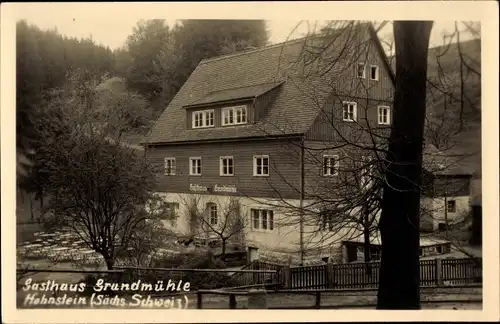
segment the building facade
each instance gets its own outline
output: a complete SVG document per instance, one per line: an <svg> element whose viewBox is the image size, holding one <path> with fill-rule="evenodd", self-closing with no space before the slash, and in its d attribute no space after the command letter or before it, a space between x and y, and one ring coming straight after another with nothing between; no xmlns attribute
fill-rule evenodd
<svg viewBox="0 0 500 324"><path fill-rule="evenodd" d="M325 198L347 190L352 183L343 184L342 173L360 161L370 160L369 154L359 149L359 143L379 145L373 142L374 134L386 133L391 124L394 77L375 31L370 24L352 24L323 37L312 37L214 58L202 60L161 116L145 140L146 156L163 170L158 175L159 192L169 204L178 219L164 224L181 235L210 238L224 237L244 245L250 258L287 259L291 256L293 262L303 263L309 260L342 259L342 240L360 234L359 228L348 221L337 227L316 214Z"/></svg>

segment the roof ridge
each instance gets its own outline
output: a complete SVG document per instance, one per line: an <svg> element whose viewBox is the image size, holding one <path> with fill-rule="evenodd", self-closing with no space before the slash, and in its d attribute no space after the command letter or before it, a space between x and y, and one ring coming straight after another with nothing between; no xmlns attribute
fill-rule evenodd
<svg viewBox="0 0 500 324"><path fill-rule="evenodd" d="M215 57L202 59L199 63L200 64L216 61L223 59L229 58L246 54L258 52L265 50L271 49L279 46L291 44L306 40L312 37L319 38L324 37L319 34L312 34L308 35L294 39L289 39L275 44L271 44L252 49L244 50L238 52L217 56ZM360 21L357 27L365 28L369 26L371 22ZM338 28L339 31L348 27L344 27L342 28Z"/></svg>
<svg viewBox="0 0 500 324"><path fill-rule="evenodd" d="M305 36L307 37L303 37L291 40L287 40L279 43L267 45L260 47L252 49L245 50L233 53L223 55L210 58L202 59L199 64L202 65L200 64L216 61L223 59L230 58L243 55L246 54L258 52L271 49L280 46L287 44L297 43L297 42L305 40L306 38L311 36Z"/></svg>

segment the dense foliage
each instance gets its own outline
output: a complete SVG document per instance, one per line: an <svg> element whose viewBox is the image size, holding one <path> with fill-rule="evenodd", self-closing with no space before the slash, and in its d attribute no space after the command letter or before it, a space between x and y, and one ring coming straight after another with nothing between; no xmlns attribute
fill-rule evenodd
<svg viewBox="0 0 500 324"><path fill-rule="evenodd" d="M215 20L184 20L173 26L168 26L164 20L139 20L131 35L125 40L125 46L113 51L107 47L95 43L91 38L83 39L69 38L62 35L56 30L43 30L25 21L18 21L17 26L17 127L18 166L24 166L20 183L25 190L40 193L39 183L43 181L42 174L37 171L37 166L25 161L26 156L32 159L43 147L44 139L40 139L39 127L51 127L40 122L51 124L54 112L47 108L54 103L54 96L66 91L72 82L72 77L78 71L85 71L87 77L102 82L96 90L100 101L101 113L106 114L109 122L124 121L126 125L122 125L120 135L122 141L139 144L140 140L202 59L230 53L241 50L249 46L261 46L266 44L268 37L264 21L258 20L245 21ZM55 132L53 137L59 136Z"/></svg>

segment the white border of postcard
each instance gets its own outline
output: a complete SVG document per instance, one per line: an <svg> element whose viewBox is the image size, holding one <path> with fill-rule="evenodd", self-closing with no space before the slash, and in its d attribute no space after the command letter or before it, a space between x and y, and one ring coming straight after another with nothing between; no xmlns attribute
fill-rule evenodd
<svg viewBox="0 0 500 324"><path fill-rule="evenodd" d="M341 1L337 2L287 2L165 3L2 3L1 8L1 128L2 256L2 315L4 323L93 323L188 322L218 322L343 321L438 321L466 321L499 320L499 204L498 123L499 119L498 88L498 4L494 1L437 1L395 2ZM482 311L440 310L401 311L353 310L270 310L266 311L238 310L98 310L16 310L15 268L15 181L15 24L27 7L31 10L38 10L40 15L69 16L71 12L88 12L89 17L98 11L107 12L112 25L114 17L119 17L131 12L144 12L143 18L193 19L197 18L256 19L296 21L301 20L338 20L343 19L366 20L457 20L482 21L482 143L483 225L484 277Z"/></svg>

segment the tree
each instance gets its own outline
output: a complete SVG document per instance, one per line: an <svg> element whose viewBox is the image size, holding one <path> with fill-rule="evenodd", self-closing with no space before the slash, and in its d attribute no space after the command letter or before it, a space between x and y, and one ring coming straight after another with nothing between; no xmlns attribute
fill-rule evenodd
<svg viewBox="0 0 500 324"><path fill-rule="evenodd" d="M425 100L426 96L427 64L429 40L433 22L405 21L396 21L394 25L394 32L396 52L396 87L394 97L394 112L386 164L385 180L380 227L382 243L382 255L377 304L378 309L420 309L419 250L419 230L420 191L422 168L422 155L426 109Z"/></svg>
<svg viewBox="0 0 500 324"><path fill-rule="evenodd" d="M130 89L136 91L151 101L161 93L161 84L157 82L161 77L154 68L155 64L160 64L158 55L171 36L170 28L163 19L153 19L151 20L140 20L127 40L127 45L128 53L131 58L131 65L127 72L127 84ZM124 53L122 53L122 58L127 59Z"/></svg>
<svg viewBox="0 0 500 324"><path fill-rule="evenodd" d="M230 241L240 245L243 241L244 229L248 218L242 214L239 199L235 198L231 198L227 204L223 204L218 201L211 201L203 205L199 196L193 195L182 201L186 208L187 218L189 221L190 239L199 238L208 240L213 239L219 240L221 245L221 256L224 257L227 251L227 245Z"/></svg>
<svg viewBox="0 0 500 324"><path fill-rule="evenodd" d="M72 69L85 68L97 77L112 72L114 63L111 51L107 48L98 46L88 39L65 38L55 30L43 30L23 20L17 22L16 27L16 111L17 118L16 125L17 134L18 178L20 184L27 183L24 178L31 173L33 154L37 150L38 134L33 123L34 116L47 105L47 99L51 92L65 83L67 72Z"/></svg>
<svg viewBox="0 0 500 324"><path fill-rule="evenodd" d="M145 134L149 129L153 120L153 115L149 107L147 100L139 94L133 91L127 90L125 80L117 77L104 79L96 88L96 109L99 114L99 118L106 122L107 126L107 132L113 132L115 137L120 138L126 134L134 133Z"/></svg>
<svg viewBox="0 0 500 324"><path fill-rule="evenodd" d="M64 90L56 94L50 102L49 109L52 113L39 122L50 124L51 128L40 128L40 138L47 138L37 153L37 161L45 175L44 189L49 197L47 208L50 211L43 221L58 227L68 227L82 239L89 247L102 255L109 270L115 264L117 257L129 249L140 231L147 231L149 224L162 217L166 211L165 207L154 194L155 186L155 167L144 159L143 152L123 144L115 135L121 133L117 127L111 127L98 107L98 92L97 86L100 82L87 73L81 73L69 78L70 82ZM156 206L147 210L145 206Z"/></svg>
<svg viewBox="0 0 500 324"><path fill-rule="evenodd" d="M148 218L146 222L141 222L140 226L137 226L130 237L127 249L120 249L117 254L117 258L123 263L127 265L138 266L147 266L152 267L154 261L156 256L160 255L163 247L161 242L166 242L173 234L168 231L160 220L161 215L155 215L155 218ZM159 204L156 205L161 205L161 200L158 200ZM151 213L153 211L149 210L147 211Z"/></svg>
<svg viewBox="0 0 500 324"><path fill-rule="evenodd" d="M132 57L128 51L128 47L120 47L122 48L115 49L113 52L115 64L114 68L115 70L116 76L120 77L121 78L126 79L129 73L129 70L132 65Z"/></svg>
<svg viewBox="0 0 500 324"><path fill-rule="evenodd" d="M300 225L302 234L304 228L309 229L318 247L361 235L365 237L365 254L371 225L375 233L378 228L382 236L382 271L380 278L379 308L419 308L419 225L418 220L424 206L420 206L423 190L422 178L423 168L429 173L452 167L457 161L442 164L441 159L422 161L424 143L427 156L435 143L441 152L451 148L450 143L459 141L464 130L457 127L443 128L443 123L436 123L443 115L426 116L425 105L441 106L445 96L461 108L448 115L449 124L468 122L468 115L460 111L474 110L478 105L477 95L481 92L477 77L478 63L466 55L462 44L455 45L457 56L445 65L445 60L439 61L440 50L436 49L437 64L431 77L426 77L429 37L432 23L413 22L399 27L396 45L397 72L395 94L390 91L378 100L392 105L393 94L397 98L391 127L377 125L365 119L381 103L369 101L371 88L365 84L345 75L356 68L357 62L366 62L365 49L370 45L355 31L359 23L335 21L329 24L320 33L304 39L295 65L283 56L283 66L288 66L287 80L298 86L303 94L313 99L319 114L317 120L325 124L321 136L308 135L317 142L312 146L305 143L290 143L296 152L301 152L316 174L319 167L325 167L321 152L329 150L339 151L340 168L334 168L335 162L329 164L340 175L325 181L319 176L300 186L286 182L301 195L301 206L288 206L291 216L283 225ZM348 124L342 123L341 108L334 103L356 97L359 117ZM377 171L372 175L373 187L369 190L361 190L356 176L370 165L374 165ZM317 225L324 220L326 215L330 231L321 231ZM430 85L436 90L430 104L426 98ZM362 156L371 157L371 163L363 162ZM279 201L279 205L287 205L286 201ZM411 105L405 101L415 99ZM332 136L325 131L328 126ZM450 44L448 39L444 51ZM380 208L383 214L376 214ZM453 72L463 70L458 75Z"/></svg>

